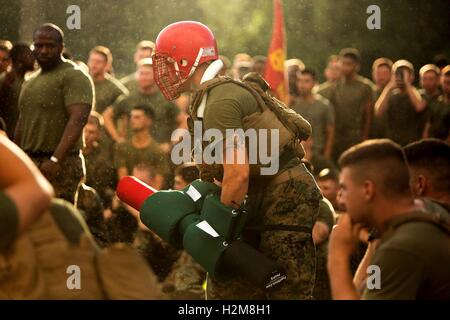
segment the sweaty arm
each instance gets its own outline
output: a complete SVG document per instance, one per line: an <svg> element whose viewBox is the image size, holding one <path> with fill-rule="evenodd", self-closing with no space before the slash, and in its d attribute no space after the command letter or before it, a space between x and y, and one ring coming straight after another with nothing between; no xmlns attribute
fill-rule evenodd
<svg viewBox="0 0 450 320"><path fill-rule="evenodd" d="M113 140L117 142L122 142L124 139L118 132L115 126L114 121L114 111L112 106L108 106L105 110L102 115L104 119L104 124L107 131L110 135Z"/></svg>
<svg viewBox="0 0 450 320"><path fill-rule="evenodd" d="M61 139L55 151L54 152L54 156L60 160L63 160L67 155L67 154L80 137L82 133L84 127L86 123L91 110L91 105L87 104L73 104L65 107L69 115L69 120L66 125Z"/></svg>
<svg viewBox="0 0 450 320"><path fill-rule="evenodd" d="M376 102L375 105L375 115L376 117L380 117L387 111L390 94L392 90L395 86L395 81L394 83L392 79L386 86L383 90L380 96Z"/></svg>
<svg viewBox="0 0 450 320"><path fill-rule="evenodd" d="M250 170L247 152L247 148L244 141L235 141L225 137L231 133L226 131L230 129L244 129L243 122L244 117L254 112L260 111L257 102L250 92L233 84L225 84L211 90L204 116L203 123L205 130L211 129L215 129L219 130L226 139L223 144L223 167L224 173L222 183L221 201L226 205L237 208L241 206L247 192L248 188Z"/></svg>
<svg viewBox="0 0 450 320"><path fill-rule="evenodd" d="M426 107L426 102L421 96L417 90L417 89L412 86L411 84L407 84L406 87L406 91L410 100L414 107L417 113L418 112L422 112Z"/></svg>
<svg viewBox="0 0 450 320"><path fill-rule="evenodd" d="M53 190L51 186L24 152L8 139L0 134L0 159L2 159L2 164L0 168L0 244L2 249L10 243L18 233L22 232L36 220L48 207L53 194ZM6 228L15 224L15 226L6 230L2 230L2 226Z"/></svg>
<svg viewBox="0 0 450 320"><path fill-rule="evenodd" d="M239 208L243 202L248 189L249 175L250 170L246 153L246 149L244 145L237 145L239 146L230 147L232 150L224 148L227 152L233 152L233 159L241 159L240 157L245 158L245 163L241 164L237 161L227 161L226 157L223 165L224 173L222 184L221 202L226 205L236 208Z"/></svg>
<svg viewBox="0 0 450 320"><path fill-rule="evenodd" d="M367 278L367 272L368 268L370 265L373 258L376 246L377 242L378 244L378 239L368 243L368 246L366 252L357 269L354 276L353 281L355 287L359 290L364 287L365 282Z"/></svg>

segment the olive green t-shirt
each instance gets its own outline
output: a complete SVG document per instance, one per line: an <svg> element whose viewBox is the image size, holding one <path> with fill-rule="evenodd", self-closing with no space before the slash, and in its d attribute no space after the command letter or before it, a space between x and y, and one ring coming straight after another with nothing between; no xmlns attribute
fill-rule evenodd
<svg viewBox="0 0 450 320"><path fill-rule="evenodd" d="M155 115L151 130L151 134L156 141L160 143L169 142L173 131L177 128L176 121L179 111L178 107L172 103L167 101L159 90L155 94L149 95L144 94L139 91L132 92L129 96L121 96L113 106L114 116L117 119L124 115L128 117L133 107L138 106L147 106L151 107Z"/></svg>
<svg viewBox="0 0 450 320"><path fill-rule="evenodd" d="M373 85L370 80L357 75L356 78L350 81L346 81L346 79L341 79L333 86L329 95L329 100L335 111L335 146L346 149L350 146L361 142L362 130L365 120L365 112L368 103L372 102L373 92Z"/></svg>
<svg viewBox="0 0 450 320"><path fill-rule="evenodd" d="M79 67L69 60L64 60L58 66L51 70L46 71L40 70L33 75L29 80L24 83L19 100L20 120L20 129L21 135L20 146L27 152L44 152L51 153L57 148L69 119L69 114L65 107L75 104L93 105L94 93L92 81L90 77L82 71ZM83 147L81 135L70 151L77 152Z"/></svg>
<svg viewBox="0 0 450 320"><path fill-rule="evenodd" d="M250 92L236 84L232 83L224 83L213 88L209 91L203 119L203 130L214 128L220 130L225 135L227 129L243 129L243 118L255 112L260 112L260 109L256 100Z"/></svg>
<svg viewBox="0 0 450 320"><path fill-rule="evenodd" d="M323 97L328 100L330 99L332 88L333 90L334 83L332 83L328 81L326 81L315 88L314 93L321 95Z"/></svg>
<svg viewBox="0 0 450 320"><path fill-rule="evenodd" d="M11 138L14 136L15 128L19 115L18 102L21 89L24 79L19 77L15 76L9 90L3 87L5 79L6 73L5 73L0 76L0 92L4 91L5 96L4 94L1 98L0 103L0 117L5 121L6 127L6 131L7 135Z"/></svg>
<svg viewBox="0 0 450 320"><path fill-rule="evenodd" d="M117 168L126 167L128 171L128 174L131 174L134 167L139 164L144 164L152 166L161 174L164 176L168 174L170 169L169 161L170 160L166 153L164 153L156 142L153 142L148 146L144 148L138 148L134 147L130 140L120 144L117 147L115 155L115 167Z"/></svg>
<svg viewBox="0 0 450 320"><path fill-rule="evenodd" d="M5 192L0 191L0 253L1 253L8 249L13 242L17 235L18 231L19 219L17 209L15 204L9 196L4 193Z"/></svg>
<svg viewBox="0 0 450 320"><path fill-rule="evenodd" d="M94 81L95 93L95 111L101 114L104 112L107 107L112 106L119 96L124 95L128 95L129 93L128 89L124 87L122 83L110 75L106 74L104 80L99 82Z"/></svg>
<svg viewBox="0 0 450 320"><path fill-rule="evenodd" d="M120 79L120 82L127 88L130 93L134 93L134 92L138 91L138 87L136 75L136 72L134 72Z"/></svg>
<svg viewBox="0 0 450 320"><path fill-rule="evenodd" d="M296 99L292 107L292 109L298 113L310 123L312 128L312 138L313 142L312 149L313 153L318 154L322 154L325 147L327 135L327 127L334 124L334 113L328 100L319 95L314 95L314 101L311 102L300 99Z"/></svg>
<svg viewBox="0 0 450 320"><path fill-rule="evenodd" d="M421 140L426 122L426 110L421 112L417 112L410 100L408 94L397 89L394 89L390 94L388 102L388 109L386 113L387 127L387 137L397 143L403 146L414 141Z"/></svg>
<svg viewBox="0 0 450 320"><path fill-rule="evenodd" d="M434 138L445 139L449 135L450 127L450 102L446 102L443 95L441 95L432 103L428 105L428 120L430 123L429 136Z"/></svg>
<svg viewBox="0 0 450 320"><path fill-rule="evenodd" d="M450 299L450 235L446 233L437 226L427 222L417 222L413 221L400 225L390 237L380 243L370 264L380 266L380 289L365 289L362 299L385 299L389 300L402 299Z"/></svg>

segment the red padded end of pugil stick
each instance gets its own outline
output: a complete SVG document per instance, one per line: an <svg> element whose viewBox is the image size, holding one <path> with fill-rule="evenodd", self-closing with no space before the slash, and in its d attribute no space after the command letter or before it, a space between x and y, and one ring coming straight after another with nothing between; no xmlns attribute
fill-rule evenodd
<svg viewBox="0 0 450 320"><path fill-rule="evenodd" d="M116 190L117 195L121 201L122 201L139 211L142 205L148 197L149 197L158 191L140 180L134 177L130 176L126 176L121 179L118 184Z"/></svg>

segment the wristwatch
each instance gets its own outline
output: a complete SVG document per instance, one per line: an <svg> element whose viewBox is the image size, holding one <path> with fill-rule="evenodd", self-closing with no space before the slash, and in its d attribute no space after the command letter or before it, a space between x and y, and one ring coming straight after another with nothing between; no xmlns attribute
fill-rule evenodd
<svg viewBox="0 0 450 320"><path fill-rule="evenodd" d="M55 163L59 163L59 159L54 156L51 156L50 158L50 162L51 161Z"/></svg>

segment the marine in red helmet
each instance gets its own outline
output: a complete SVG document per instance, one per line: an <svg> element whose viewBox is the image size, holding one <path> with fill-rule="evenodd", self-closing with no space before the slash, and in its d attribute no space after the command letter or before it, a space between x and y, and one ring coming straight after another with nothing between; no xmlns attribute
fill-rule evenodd
<svg viewBox="0 0 450 320"><path fill-rule="evenodd" d="M222 67L214 35L208 27L198 22L184 21L169 25L161 31L156 41L156 47L153 59L155 81L166 98L171 101L184 92L193 92L189 123L191 129L201 123L203 133L211 129L221 132L223 140L227 140L230 129L256 130L258 138L252 142L223 144L223 154L231 153L232 157L222 157L224 162L209 164L202 160L199 164L201 179L217 183L221 186L221 201L224 205L238 209L245 204L250 211L243 236L244 240L285 268L287 272L286 284L274 291L269 292L256 288L246 280L238 277L222 282L208 276L207 299L310 299L314 288L315 270L315 250L311 234L312 227L317 217L321 194L312 176L300 161L304 154L299 141L310 136L311 127L300 115L289 113L283 104L267 94L268 84L256 74L248 74L242 83L217 76ZM269 174L264 174L262 161L252 161L255 148L278 142L279 156L271 159L278 164L278 170ZM277 133L279 141L269 140L258 133L268 129ZM234 161L242 156L245 161ZM206 147L213 141L206 141Z"/></svg>

